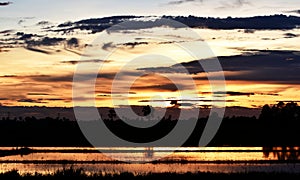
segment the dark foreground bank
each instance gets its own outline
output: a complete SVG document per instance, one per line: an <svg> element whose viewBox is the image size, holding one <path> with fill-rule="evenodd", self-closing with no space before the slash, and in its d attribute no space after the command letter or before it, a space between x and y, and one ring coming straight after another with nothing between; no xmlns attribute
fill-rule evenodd
<svg viewBox="0 0 300 180"><path fill-rule="evenodd" d="M268 178L281 179L285 178L290 179L300 179L300 172L295 174L277 172L277 173L272 172L270 173L255 172L235 173L213 173L209 172L187 173L182 174L172 173L156 173L140 174L136 175L130 172L126 172L118 174L105 174L101 172L87 175L83 169L78 169L68 168L70 169L59 170L52 174L41 174L37 173L33 174L26 174L22 175L18 173L18 170L14 170L0 174L0 179L63 179L106 179L110 180L119 179L131 179L135 180L142 179L162 179L166 180L170 179L174 180L175 179L198 179L202 178L203 179L214 178L246 179L252 179L257 178L266 179Z"/></svg>

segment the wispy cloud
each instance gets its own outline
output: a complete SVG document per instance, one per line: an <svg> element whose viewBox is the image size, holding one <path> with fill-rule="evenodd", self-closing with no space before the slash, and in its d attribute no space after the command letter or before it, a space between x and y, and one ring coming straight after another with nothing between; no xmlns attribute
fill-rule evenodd
<svg viewBox="0 0 300 180"><path fill-rule="evenodd" d="M142 45L146 45L149 43L147 42L129 42L122 44L125 46L130 46L131 48L135 48L135 46Z"/></svg>
<svg viewBox="0 0 300 180"><path fill-rule="evenodd" d="M290 11L283 11L286 13L295 13L300 14L300 10L294 10Z"/></svg>
<svg viewBox="0 0 300 180"><path fill-rule="evenodd" d="M11 2L0 2L0 6L7 6L13 3Z"/></svg>
<svg viewBox="0 0 300 180"><path fill-rule="evenodd" d="M27 98L23 98L25 99L18 99L17 102L21 102L32 103L43 103L41 101L33 99Z"/></svg>
<svg viewBox="0 0 300 180"><path fill-rule="evenodd" d="M234 0L236 1L231 2L233 1L221 1L220 4L221 2L221 6L220 6L215 9L231 9L240 8L246 5L253 5L247 0Z"/></svg>
<svg viewBox="0 0 300 180"><path fill-rule="evenodd" d="M114 42L107 42L109 43L104 43L102 47L103 50L107 51L111 49L116 47L117 46L112 43Z"/></svg>
<svg viewBox="0 0 300 180"><path fill-rule="evenodd" d="M191 2L198 2L202 3L204 1L202 0L173 0L175 1L171 1L166 4L171 5L177 5L186 3Z"/></svg>
<svg viewBox="0 0 300 180"><path fill-rule="evenodd" d="M108 60L94 59L91 59L87 60L72 60L66 61L62 61L60 62L66 64L70 64L74 65L80 63L104 63L102 62L107 63L112 62L112 60Z"/></svg>
<svg viewBox="0 0 300 180"><path fill-rule="evenodd" d="M216 92L201 92L201 94L211 94L213 93L215 95L220 95L235 96L244 96L259 95L275 96L279 96L279 94L277 93L272 93L266 92L268 93L256 92L258 93L254 92L246 92L230 91L218 91Z"/></svg>

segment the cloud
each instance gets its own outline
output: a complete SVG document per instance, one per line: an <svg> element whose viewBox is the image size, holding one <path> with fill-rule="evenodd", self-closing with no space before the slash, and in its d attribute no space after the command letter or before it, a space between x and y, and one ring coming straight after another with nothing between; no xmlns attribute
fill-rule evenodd
<svg viewBox="0 0 300 180"><path fill-rule="evenodd" d="M256 30L250 29L244 29L244 33L254 33L255 31Z"/></svg>
<svg viewBox="0 0 300 180"><path fill-rule="evenodd" d="M52 46L57 45L62 42L65 41L65 38L60 38L52 37L54 38L49 37L45 37L39 40L36 40L26 41L27 45L30 46Z"/></svg>
<svg viewBox="0 0 300 180"><path fill-rule="evenodd" d="M221 95L236 96L246 96L255 95L255 93L251 92L244 92L228 91L219 91L215 92L201 92L201 94L211 94L213 93L215 95Z"/></svg>
<svg viewBox="0 0 300 180"><path fill-rule="evenodd" d="M116 45L113 44L113 42L107 42L109 43L104 43L102 47L101 48L106 51L107 51L111 49L116 48Z"/></svg>
<svg viewBox="0 0 300 180"><path fill-rule="evenodd" d="M94 92L100 95L98 96L107 96L113 94L138 94L135 92L131 91L127 92L129 91L113 91L113 92L106 90L98 90Z"/></svg>
<svg viewBox="0 0 300 180"><path fill-rule="evenodd" d="M0 77L5 78L27 79L32 80L38 82L60 83L65 82L73 82L73 78L74 74L72 73L68 73L70 74L54 75L47 75L43 74L37 75L19 75L21 76L15 75L8 75L0 76ZM78 79L78 81L84 81L89 80L95 78L95 74L91 74L87 73L85 74L76 74ZM114 79L115 75L115 73L101 73L96 75L98 79L99 78L111 80ZM127 74L129 75L128 72Z"/></svg>
<svg viewBox="0 0 300 180"><path fill-rule="evenodd" d="M283 12L290 13L295 13L300 14L300 10L293 10L291 11L285 11Z"/></svg>
<svg viewBox="0 0 300 180"><path fill-rule="evenodd" d="M131 48L135 48L135 46L142 45L146 45L149 43L147 42L126 42L128 43L124 43L121 45L127 46L131 46Z"/></svg>
<svg viewBox="0 0 300 180"><path fill-rule="evenodd" d="M44 50L36 48L30 47L26 47L26 49L32 51L41 53L46 54L51 54L51 52Z"/></svg>
<svg viewBox="0 0 300 180"><path fill-rule="evenodd" d="M43 103L41 101L33 99L27 98L23 98L25 99L18 99L17 102L21 102L32 103Z"/></svg>
<svg viewBox="0 0 300 180"><path fill-rule="evenodd" d="M11 2L0 2L0 6L7 6L13 3Z"/></svg>
<svg viewBox="0 0 300 180"><path fill-rule="evenodd" d="M42 26L43 26L51 24L49 21L40 21L35 25Z"/></svg>
<svg viewBox="0 0 300 180"><path fill-rule="evenodd" d="M202 0L173 0L175 1L171 1L166 4L171 5L176 5L192 2L198 2L202 3L204 1Z"/></svg>
<svg viewBox="0 0 300 180"><path fill-rule="evenodd" d="M7 30L0 31L0 34L7 34L13 32L13 30L9 30L11 29Z"/></svg>
<svg viewBox="0 0 300 180"><path fill-rule="evenodd" d="M53 46L58 45L64 42L65 40L65 38L60 38L52 37L54 38L49 37L45 37L41 39L37 40L32 40L32 37L39 37L38 35L34 34L23 34L18 32L17 34L20 36L20 35L22 36L18 39L20 40L24 40L26 45L28 46L24 47L28 50L45 54L52 54L52 52L45 50L40 48L40 46Z"/></svg>
<svg viewBox="0 0 300 180"><path fill-rule="evenodd" d="M176 85L179 86L178 84L174 85L173 83L165 83L167 84L159 85L143 86L132 86L131 89L135 91L144 91L148 90L153 91L160 91L158 92L166 91L171 92L169 91L173 92L178 90L176 86ZM184 85L179 85L182 86Z"/></svg>
<svg viewBox="0 0 300 180"><path fill-rule="evenodd" d="M259 95L277 96L279 96L279 94L277 93L269 93L253 92L245 92L229 91L219 91L215 92L201 92L201 94L211 94L213 93L215 95L220 95L235 96L244 96Z"/></svg>
<svg viewBox="0 0 300 180"><path fill-rule="evenodd" d="M27 95L32 96L46 96L50 94L46 93L34 92L33 92L29 92L31 93L27 93Z"/></svg>
<svg viewBox="0 0 300 180"><path fill-rule="evenodd" d="M18 38L18 40L29 40L35 37L37 38L41 38L42 36L41 35L33 34L32 33L28 34L23 32L18 32L15 34Z"/></svg>
<svg viewBox="0 0 300 180"><path fill-rule="evenodd" d="M284 38L295 38L299 36L300 35L298 35L291 33L285 33L284 36Z"/></svg>
<svg viewBox="0 0 300 180"><path fill-rule="evenodd" d="M88 60L72 60L66 61L62 61L60 62L66 64L70 64L74 65L80 63L109 63L113 61L111 60L105 60L95 59L92 59Z"/></svg>
<svg viewBox="0 0 300 180"><path fill-rule="evenodd" d="M38 101L64 101L68 99L60 98L39 98Z"/></svg>
<svg viewBox="0 0 300 180"><path fill-rule="evenodd" d="M90 31L93 33L101 32L109 28L109 32L129 32L130 30L134 30L149 29L157 27L162 27L163 25L167 25L166 19L174 20L193 28L196 27L202 28L217 29L251 29L252 31L257 30L270 30L268 29L276 30L280 29L281 30L293 29L299 27L300 23L300 17L295 16L277 15L271 15L269 16L259 16L249 17L239 18L241 17L233 18L216 18L212 17L180 16L163 16L160 18L155 17L155 20L149 20L149 17L143 16L116 16L100 18L87 19L75 22L68 22L66 26L62 24L57 26L58 29L52 30L50 31L68 33L76 30L85 31ZM231 3L223 2L223 6L218 7L223 9L234 8L239 8L246 5L251 5L250 1L242 0L237 0ZM118 24L126 21L130 21L130 26L114 26ZM103 49L113 48L112 43L107 43L109 44L104 44ZM283 23L273 23L275 22L285 22ZM176 27L177 28L181 28L184 26Z"/></svg>
<svg viewBox="0 0 300 180"><path fill-rule="evenodd" d="M234 0L233 2L231 1L227 2L229 1L221 1L220 4L221 2L221 6L220 6L215 9L231 9L240 8L246 5L253 5L247 0Z"/></svg>
<svg viewBox="0 0 300 180"><path fill-rule="evenodd" d="M77 38L73 37L74 38L71 38L67 40L67 44L69 48L72 47L78 47L79 45L79 40Z"/></svg>
<svg viewBox="0 0 300 180"><path fill-rule="evenodd" d="M300 51L269 50L249 50L247 53L239 55L228 56L224 56L218 57L220 63L225 74L225 79L228 80L255 81L269 82L283 84L300 84ZM179 64L175 64L169 67L157 67L141 68L137 70L143 70L147 72L170 73L185 73L187 69L187 71L192 74L204 73L204 70L200 63L209 65L212 59L206 59L202 60L197 60L183 63ZM207 77L195 77L194 80L207 80ZM209 72L218 71L213 69ZM236 72L232 73L226 74L226 72Z"/></svg>
<svg viewBox="0 0 300 180"><path fill-rule="evenodd" d="M26 21L22 19L20 20L19 20L17 24L20 25Z"/></svg>
<svg viewBox="0 0 300 180"><path fill-rule="evenodd" d="M237 102L234 100L218 100L202 99L195 99L197 100L193 99L175 99L161 100L159 99L155 100L157 99L154 99L150 100L141 100L138 102L170 102L168 101L172 102L170 101L186 102Z"/></svg>

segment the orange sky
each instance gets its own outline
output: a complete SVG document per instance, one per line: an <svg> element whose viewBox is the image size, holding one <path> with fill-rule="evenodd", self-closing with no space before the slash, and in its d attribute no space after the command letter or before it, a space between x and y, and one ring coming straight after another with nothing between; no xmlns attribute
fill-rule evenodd
<svg viewBox="0 0 300 180"><path fill-rule="evenodd" d="M300 34L300 29L285 30L262 30L251 33L246 33L242 30L223 30L180 28L174 29L166 27L136 30L130 32L120 31L113 32L105 31L100 33L92 34L85 31L77 31L66 34L59 32L44 31L43 27L36 25L29 28L27 27L0 33L1 41L9 45L2 44L0 50L1 65L0 70L0 101L2 105L35 106L74 106L72 99L76 101L76 105L91 106L95 102L97 106L120 106L127 103L131 105L139 105L170 106L167 100L176 99L186 99L181 103L186 103L188 107L198 107L212 104L208 100L215 99L227 100L226 106L262 107L265 103L272 104L279 100L298 100L300 86L296 83L284 83L270 80L240 79L229 79L224 82L226 90L228 94L218 93L213 96L211 92L211 87L206 78L207 74L203 73L188 74L183 72L150 72L143 68L151 68L156 70L162 67L171 67L175 64L214 57L240 55L249 50L299 50L299 36L292 38L284 38L285 33ZM39 41L42 37L57 38L65 38L49 45L42 44L29 46L25 44L13 43L14 39L20 38L19 32L26 34L33 34L32 41ZM224 71L220 72L209 72L210 76L217 77L224 73L225 77L246 77L247 71ZM76 83L81 89L76 94L72 94L74 72L78 73L83 79ZM96 78L95 89L91 89L86 84ZM79 40L78 44L67 44L72 37ZM97 67L99 71L95 74ZM213 91L218 91L218 87Z"/></svg>

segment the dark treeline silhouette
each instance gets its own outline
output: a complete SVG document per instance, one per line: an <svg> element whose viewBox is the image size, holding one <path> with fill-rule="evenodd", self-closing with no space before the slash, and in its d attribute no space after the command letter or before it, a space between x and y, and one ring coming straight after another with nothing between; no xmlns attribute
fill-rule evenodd
<svg viewBox="0 0 300 180"><path fill-rule="evenodd" d="M284 102L278 102L278 104L271 106L267 105L263 106L261 113L258 119L254 117L250 118L244 117L240 117L224 118L222 125L214 139L211 143L212 144L232 145L239 146L266 146L264 147L281 146L283 147L288 146L299 146L300 144L298 137L300 137L300 108L297 104L293 102L289 102L285 104Z"/></svg>
<svg viewBox="0 0 300 180"><path fill-rule="evenodd" d="M266 105L263 107L259 118L242 116L236 117L224 117L221 125L217 133L208 146L256 146L269 148L276 147L287 147L300 146L300 108L296 103L292 102L285 103L280 101L278 104L272 106ZM91 146L82 133L76 121L72 121L62 117L54 118L49 117L40 119L33 117L17 118L11 119L8 117L0 120L0 146L11 146L15 147L28 146ZM107 118L103 120L106 126L117 136L125 140L138 143L142 143L151 142L159 139L171 132L178 122L176 114L165 117L154 125L150 126L144 126L145 128L134 127L121 120L113 110L110 110ZM194 130L186 141L182 146L198 146L202 131L205 127L208 118L200 118L197 120L185 120L183 124L189 126L192 121L197 121ZM149 123L153 124L154 119L150 119L151 115L151 108L147 106L143 110L143 115L148 117L144 120L138 119L133 121L146 125ZM89 127L97 127L99 120L83 122L82 125Z"/></svg>

